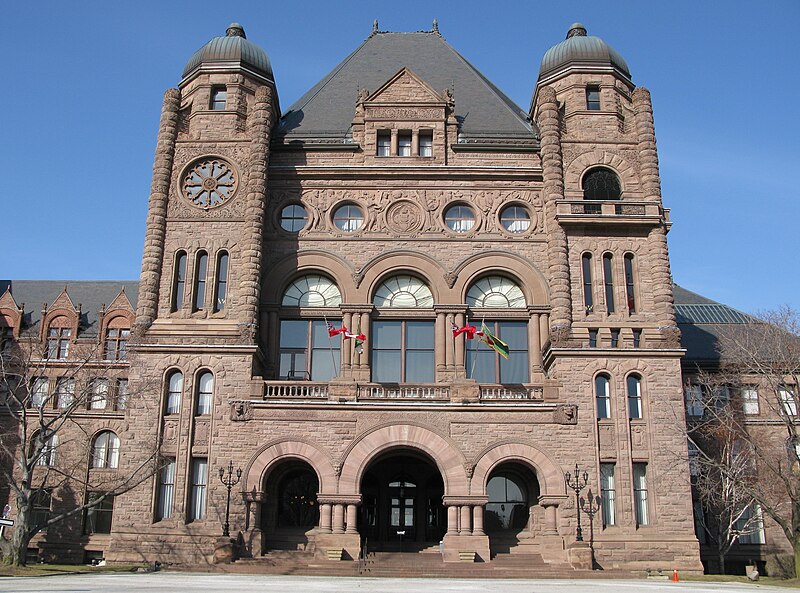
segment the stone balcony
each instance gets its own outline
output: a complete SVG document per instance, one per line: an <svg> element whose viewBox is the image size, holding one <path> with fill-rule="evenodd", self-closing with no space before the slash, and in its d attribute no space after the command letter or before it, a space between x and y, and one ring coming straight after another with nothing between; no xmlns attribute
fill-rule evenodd
<svg viewBox="0 0 800 593"><path fill-rule="evenodd" d="M473 381L465 380L449 383L425 384L389 384L344 382L335 380L330 383L298 380L287 381L263 381L263 391L260 398L265 401L286 401L309 402L329 400L339 402L399 402L484 403L543 402L544 389L543 385L531 384L479 384Z"/></svg>
<svg viewBox="0 0 800 593"><path fill-rule="evenodd" d="M669 215L669 209L662 209L658 202L648 201L630 201L626 200L610 201L598 201L582 200L561 200L556 203L556 217L560 224L577 224L581 225L599 223L604 225L613 224L622 224L626 225L635 224L654 226L660 224L663 218L664 223L669 227L671 223Z"/></svg>

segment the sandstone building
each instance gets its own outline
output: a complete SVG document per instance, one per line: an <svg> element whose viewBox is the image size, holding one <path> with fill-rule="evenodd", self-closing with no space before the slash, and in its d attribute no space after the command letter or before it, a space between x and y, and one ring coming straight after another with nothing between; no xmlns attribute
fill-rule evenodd
<svg viewBox="0 0 800 593"><path fill-rule="evenodd" d="M13 282L0 300L4 339L51 341L60 359L59 343L125 344L126 356L113 359L131 397L124 405L86 411L91 435L113 432L119 457L94 471L134 468L155 442L165 459L163 470L106 507L107 529L86 529L79 517L37 540L43 554L77 557L91 549L114 561L202 562L212 557L224 519L226 491L216 473L230 462L243 473L231 500L231 530L253 557L283 548L323 557L357 558L364 549L441 553L444 561L495 561L504 555L535 554L555 565L589 568L589 548L576 542L577 503L563 476L577 466L604 503L594 522L595 561L605 568L702 570L695 536L685 435L675 411L683 409L682 355L667 248L669 213L662 203L650 92L635 84L624 58L578 23L544 56L528 111L519 108L444 40L438 32L394 33L375 30L351 55L282 114L270 61L236 23L191 55L177 89L166 91L159 128L140 282L120 291L120 284ZM508 345L508 359L453 327L486 327ZM366 338L362 340L329 335L328 323Z"/></svg>

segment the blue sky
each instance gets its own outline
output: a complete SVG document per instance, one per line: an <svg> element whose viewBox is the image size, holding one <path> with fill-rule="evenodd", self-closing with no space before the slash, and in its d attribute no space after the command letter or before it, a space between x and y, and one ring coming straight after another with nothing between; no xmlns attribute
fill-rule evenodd
<svg viewBox="0 0 800 593"><path fill-rule="evenodd" d="M528 108L542 54L563 39L571 22L582 21L592 35L600 36L626 57L635 83L648 87L653 96L664 200L674 223L669 239L674 278L685 287L748 312L789 304L800 310L800 275L797 263L800 199L796 172L800 158L800 78L797 74L800 3L796 0L761 2L525 2L338 2L309 0L301 3L214 1L52 2L15 2L4 5L0 49L5 58L4 108L0 117L0 156L9 179L3 193L3 248L0 277L15 279L138 279L154 148L163 91L177 84L189 55L236 20L244 25L249 39L265 48L272 60L282 107L286 108L369 35L375 17L384 31L429 30L435 17L445 38L524 109Z"/></svg>

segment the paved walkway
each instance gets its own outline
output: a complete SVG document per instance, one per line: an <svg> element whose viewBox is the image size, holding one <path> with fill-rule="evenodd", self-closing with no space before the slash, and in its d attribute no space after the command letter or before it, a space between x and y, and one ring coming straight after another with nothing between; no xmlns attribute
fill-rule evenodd
<svg viewBox="0 0 800 593"><path fill-rule="evenodd" d="M757 589L761 593L786 593L786 589L759 585L720 583L691 582L587 580L524 580L398 579L248 575L232 575L183 573L126 574L108 574L55 576L27 578L0 578L0 592L49 593L160 593L218 592L231 591L238 593L495 593L639 593L686 592L709 593L724 593L753 592Z"/></svg>

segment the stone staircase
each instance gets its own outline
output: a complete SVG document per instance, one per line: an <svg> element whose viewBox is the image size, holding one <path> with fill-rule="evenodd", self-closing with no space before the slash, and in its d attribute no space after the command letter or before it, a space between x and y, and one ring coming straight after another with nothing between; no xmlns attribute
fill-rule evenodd
<svg viewBox="0 0 800 593"><path fill-rule="evenodd" d="M290 574L328 576L415 578L524 578L532 579L575 578L633 578L639 576L632 572L619 570L589 571L574 570L568 563L546 563L539 554L498 554L490 563L478 562L444 563L439 554L426 550L422 552L377 552L369 554L365 560L353 561L333 561L314 556L304 551L273 551L259 558L237 560L234 564L217 567L226 572L250 574Z"/></svg>

